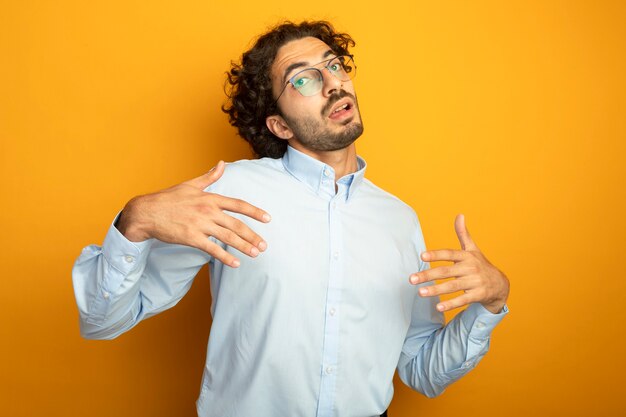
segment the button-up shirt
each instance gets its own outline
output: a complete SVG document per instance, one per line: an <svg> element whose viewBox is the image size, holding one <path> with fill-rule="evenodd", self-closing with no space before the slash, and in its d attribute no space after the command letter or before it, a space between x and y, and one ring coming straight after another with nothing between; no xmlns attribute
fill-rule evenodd
<svg viewBox="0 0 626 417"><path fill-rule="evenodd" d="M337 179L333 168L290 147L283 158L238 161L227 165L223 176L205 191L242 199L272 214L272 222L265 224L232 212L266 240L268 249L253 259L214 239L209 238L242 260L239 268L228 267L196 248L164 243L154 239L138 243L129 242L112 224L102 246L87 246L74 265L73 277L82 335L88 338L112 339L145 319L175 305L189 289L200 266L210 263L213 321L197 410L200 417L299 416L375 416L387 409L393 394L393 376L396 368L403 382L430 397L440 394L446 386L473 368L488 350L490 333L506 312L494 315L478 304L471 305L445 326L442 314L436 310L437 297L418 297L419 286L409 284L409 274L429 268L419 255L426 249L418 220L412 208L364 178L366 162L358 157L358 171Z"/></svg>

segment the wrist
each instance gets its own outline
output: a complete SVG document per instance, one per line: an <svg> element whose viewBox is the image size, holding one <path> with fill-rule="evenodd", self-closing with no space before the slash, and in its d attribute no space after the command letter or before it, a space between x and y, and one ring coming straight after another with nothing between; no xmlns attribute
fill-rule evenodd
<svg viewBox="0 0 626 417"><path fill-rule="evenodd" d="M493 314L498 314L502 312L506 303L505 301L497 301L499 302L487 303L482 303L483 307Z"/></svg>
<svg viewBox="0 0 626 417"><path fill-rule="evenodd" d="M141 197L135 197L128 202L120 214L116 223L115 226L122 235L131 242L138 242L148 240L151 236L142 225L140 214L139 205Z"/></svg>

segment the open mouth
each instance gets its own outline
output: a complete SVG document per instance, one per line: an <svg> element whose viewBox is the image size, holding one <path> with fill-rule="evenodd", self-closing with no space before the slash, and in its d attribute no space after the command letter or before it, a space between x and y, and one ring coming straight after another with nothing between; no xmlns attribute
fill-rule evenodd
<svg viewBox="0 0 626 417"><path fill-rule="evenodd" d="M344 103L336 108L329 114L329 118L333 119L337 119L348 116L348 115L352 114L353 106L351 103Z"/></svg>

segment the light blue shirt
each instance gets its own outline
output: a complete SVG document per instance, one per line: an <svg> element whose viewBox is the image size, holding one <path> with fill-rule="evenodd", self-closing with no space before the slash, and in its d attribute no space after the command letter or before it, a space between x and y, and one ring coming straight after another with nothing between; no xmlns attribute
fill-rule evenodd
<svg viewBox="0 0 626 417"><path fill-rule="evenodd" d="M418 287L408 283L410 274L429 267L419 256L426 249L418 220L410 207L364 178L366 163L358 157L358 171L336 180L333 168L290 147L283 158L239 161L228 165L222 178L206 190L247 201L272 214L272 222L265 224L234 214L264 238L269 247L256 258L250 258L212 238L241 260L240 268L229 268L198 249L153 240L137 243L130 242L111 225L102 247L94 245L86 247L74 265L73 278L83 337L110 340L143 320L175 305L186 293L201 265L210 262L213 321L197 410L200 417L299 416L322 417L377 416L387 409L393 394L392 380L396 367L403 382L430 397L440 394L445 387L472 369L488 350L490 333L506 312L494 315L478 304L471 305L444 327L443 315L434 308L438 299L417 296Z"/></svg>

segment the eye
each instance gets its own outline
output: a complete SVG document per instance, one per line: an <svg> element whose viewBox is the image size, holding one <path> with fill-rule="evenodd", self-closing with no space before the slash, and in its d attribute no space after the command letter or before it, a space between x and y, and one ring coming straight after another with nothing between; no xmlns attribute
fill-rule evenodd
<svg viewBox="0 0 626 417"><path fill-rule="evenodd" d="M305 76L304 76L297 78L293 83L294 87L299 88L303 87L311 81L311 79Z"/></svg>

